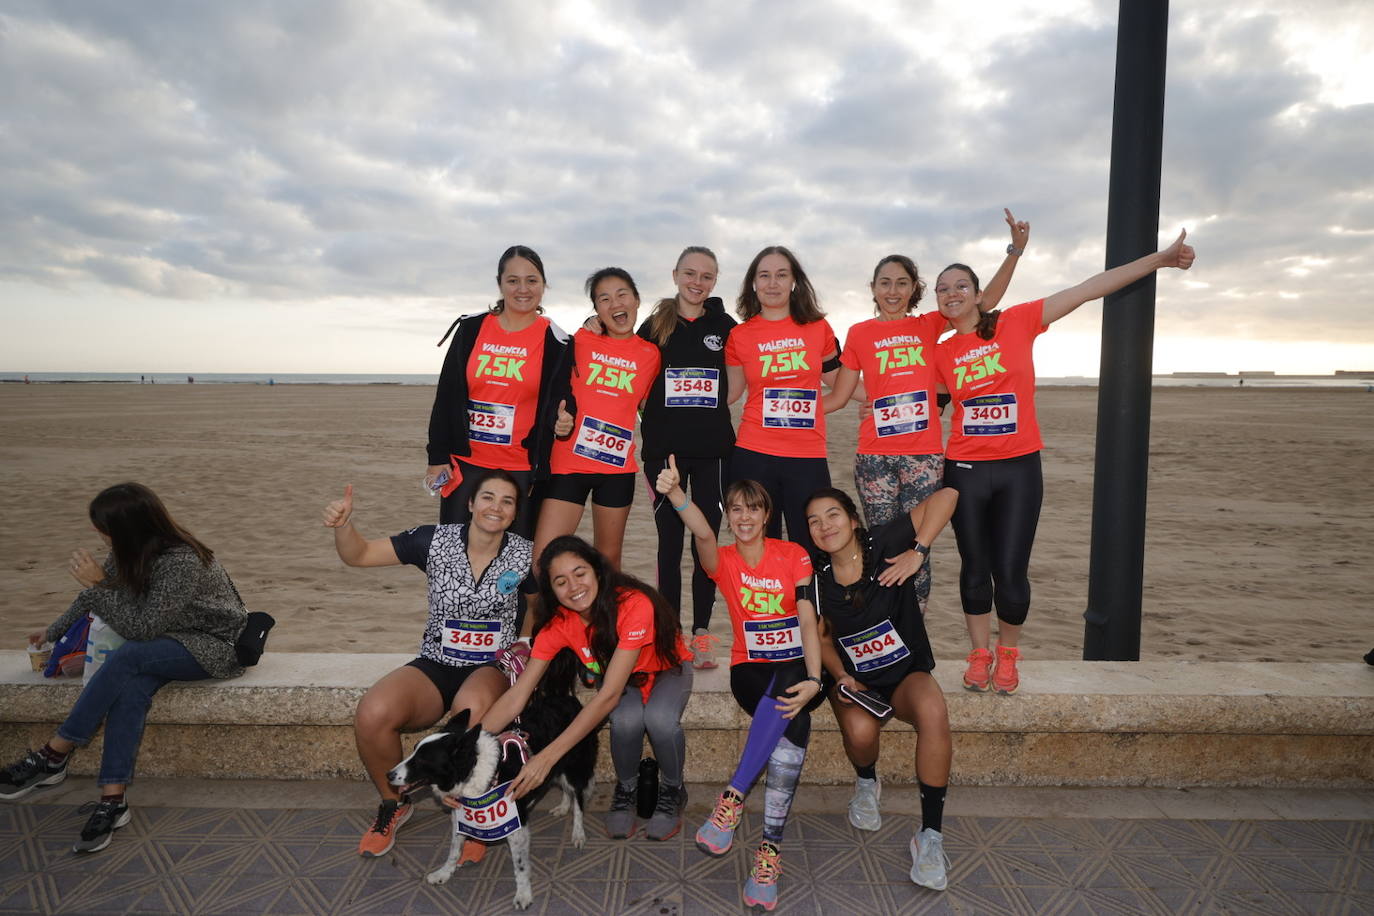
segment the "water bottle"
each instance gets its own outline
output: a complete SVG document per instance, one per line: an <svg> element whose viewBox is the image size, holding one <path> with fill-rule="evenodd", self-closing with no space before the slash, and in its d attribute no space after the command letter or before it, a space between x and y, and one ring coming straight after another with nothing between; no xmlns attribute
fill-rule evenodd
<svg viewBox="0 0 1374 916"><path fill-rule="evenodd" d="M639 766L636 806L638 818L646 820L652 817L657 806L659 791L659 767L654 757L644 757Z"/></svg>

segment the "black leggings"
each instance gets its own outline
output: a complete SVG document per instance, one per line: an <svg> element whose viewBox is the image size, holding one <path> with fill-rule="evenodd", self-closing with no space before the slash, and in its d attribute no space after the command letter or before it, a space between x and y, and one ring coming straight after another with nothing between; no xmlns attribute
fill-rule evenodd
<svg viewBox="0 0 1374 916"><path fill-rule="evenodd" d="M959 491L958 502L952 519L961 558L960 593L964 614L987 615L995 605L998 618L1006 623L1020 626L1027 617L1031 596L1028 567L1043 498L1043 478L1039 451L1010 459L986 461L959 461L947 458L944 467L944 485Z"/></svg>
<svg viewBox="0 0 1374 916"><path fill-rule="evenodd" d="M667 465L667 459L642 459L644 472L654 497L652 509L658 536L657 565L657 588L680 615L682 602L681 561L685 528L680 515L654 487L658 475ZM722 516L721 498L726 477L726 460L717 458L679 458L675 461L681 477L681 487L702 512L713 531L718 531ZM692 578L693 630L708 629L716 593L715 584L701 567L694 537L691 541L691 553L694 561Z"/></svg>
<svg viewBox="0 0 1374 916"><path fill-rule="evenodd" d="M768 455L736 446L729 465L731 480L754 480L763 486L773 501L773 512L767 527L768 537L781 538L784 519L787 527L787 539L802 546L810 553L815 551L805 516L806 503L814 491L832 485L826 458L793 458Z"/></svg>

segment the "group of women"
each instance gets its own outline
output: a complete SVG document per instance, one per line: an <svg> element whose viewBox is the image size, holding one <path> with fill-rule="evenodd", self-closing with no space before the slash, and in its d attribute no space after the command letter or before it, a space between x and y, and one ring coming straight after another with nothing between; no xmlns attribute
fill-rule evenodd
<svg viewBox="0 0 1374 916"><path fill-rule="evenodd" d="M672 273L677 295L660 300L636 332L640 295L629 272L605 267L586 280L596 320L569 337L540 313L547 278L539 255L518 245L500 256L496 306L455 322L429 425L427 486L441 495L440 524L369 540L354 527L352 487L323 511L340 557L351 566L415 565L428 576L429 615L417 659L381 679L361 700L355 721L359 754L382 799L359 852L384 855L411 811L384 776L401 757L400 734L464 709L492 733L505 729L539 690L568 690L577 672L597 690L564 734L530 759L510 789L517 797L539 786L562 754L608 718L616 784L605 828L619 838L638 832L634 806L642 742L647 734L662 775L657 807L642 829L653 840L676 835L686 801L682 720L696 668L715 667L715 640L708 628L717 586L731 617L730 687L751 724L739 765L695 839L708 855L728 853L748 791L766 771L763 831L743 893L746 904L768 910L776 906L783 831L809 743L809 713L829 696L857 777L849 818L858 829L879 829L878 739L891 715L916 727L922 829L912 838L912 881L939 890L947 884L940 818L952 756L948 721L924 624L931 544L952 518L961 559L960 594L971 643L963 684L1010 695L1018 688L1018 642L1031 599L1027 571L1042 491L1032 349L1036 336L1074 309L1164 267L1188 268L1194 255L1181 234L1172 246L1040 300L996 311L1030 233L1008 211L1008 255L985 291L971 267L953 263L936 277L936 311L916 314L926 286L911 258L894 254L877 263L871 282L876 317L852 326L842 348L797 257L783 246L766 247L748 265L733 320L713 293L719 265L708 248L683 250ZM112 699L95 714L81 709L88 692L127 689L98 674L52 742L0 774L0 798L54 781L72 747L89 738L87 718L138 704ZM641 469L650 484L659 539L657 589L619 570L625 526ZM853 401L861 414L855 481L862 509L830 480L825 416ZM112 592L141 608L150 601L147 581L129 577L117 537L103 576L84 568L77 608ZM202 578L217 586L213 557L173 523L172 532L136 549L160 562L200 563ZM219 656L201 658L176 631L143 632L190 648L194 670L177 658L143 682L143 703L168 678L235 675ZM689 531L694 562L690 643L681 634L681 551ZM122 791L105 816L104 839L127 819L122 768L101 784ZM594 544L573 536L591 497ZM939 418L945 398L954 402L947 446ZM729 405L746 397L737 431ZM1000 621L994 653L989 619L994 608ZM463 858L479 860L485 847L472 841ZM734 542L716 541L723 516Z"/></svg>

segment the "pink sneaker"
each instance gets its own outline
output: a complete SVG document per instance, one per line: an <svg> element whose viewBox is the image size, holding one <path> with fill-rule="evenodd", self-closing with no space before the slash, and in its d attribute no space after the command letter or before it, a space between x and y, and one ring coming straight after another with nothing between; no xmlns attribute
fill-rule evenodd
<svg viewBox="0 0 1374 916"><path fill-rule="evenodd" d="M993 689L998 693L1004 695L1010 695L1015 693L1019 686L1019 675L1016 664L1021 657L1020 649L998 645L996 649L996 665L992 676Z"/></svg>

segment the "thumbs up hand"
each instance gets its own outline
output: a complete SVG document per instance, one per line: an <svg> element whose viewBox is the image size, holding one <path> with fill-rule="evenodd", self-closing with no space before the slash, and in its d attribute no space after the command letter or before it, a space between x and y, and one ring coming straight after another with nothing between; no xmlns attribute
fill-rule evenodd
<svg viewBox="0 0 1374 916"><path fill-rule="evenodd" d="M353 489L351 483L345 487L343 499L331 502L323 511L323 525L332 528L341 528L349 523L353 509Z"/></svg>
<svg viewBox="0 0 1374 916"><path fill-rule="evenodd" d="M574 416L566 410L566 400L560 400L558 408L555 426L555 433L558 438L565 438L571 434L574 424Z"/></svg>
<svg viewBox="0 0 1374 916"><path fill-rule="evenodd" d="M681 479L675 461L675 455L669 455L668 465L660 471L655 482L655 487L658 493L668 495L674 490L680 488Z"/></svg>

